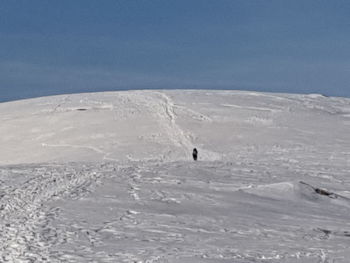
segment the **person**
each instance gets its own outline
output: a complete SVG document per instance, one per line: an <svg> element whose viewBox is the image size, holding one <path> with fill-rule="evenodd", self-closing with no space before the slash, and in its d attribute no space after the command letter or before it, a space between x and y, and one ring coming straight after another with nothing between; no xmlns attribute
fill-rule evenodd
<svg viewBox="0 0 350 263"><path fill-rule="evenodd" d="M196 148L194 148L192 154L194 161L196 161L198 157L198 152Z"/></svg>

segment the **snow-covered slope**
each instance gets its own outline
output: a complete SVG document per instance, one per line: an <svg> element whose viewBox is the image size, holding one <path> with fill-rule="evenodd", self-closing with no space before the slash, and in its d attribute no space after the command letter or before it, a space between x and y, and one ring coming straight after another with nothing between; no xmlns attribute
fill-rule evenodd
<svg viewBox="0 0 350 263"><path fill-rule="evenodd" d="M247 92L227 91L129 91L123 92L68 95L27 100L0 104L1 119L0 134L0 164L81 161L102 161L157 160L161 161L188 160L193 147L199 147L201 160L220 160L224 161L256 155L259 159L268 157L277 158L284 162L298 162L308 157L316 162L325 160L342 161L349 157L350 99L330 98L313 95L279 95Z"/></svg>
<svg viewBox="0 0 350 263"><path fill-rule="evenodd" d="M0 104L0 246L0 261L7 262L350 262L350 100L343 98L329 98L318 95L296 95L230 91L136 91L55 96ZM190 160L193 147L199 149L199 162Z"/></svg>

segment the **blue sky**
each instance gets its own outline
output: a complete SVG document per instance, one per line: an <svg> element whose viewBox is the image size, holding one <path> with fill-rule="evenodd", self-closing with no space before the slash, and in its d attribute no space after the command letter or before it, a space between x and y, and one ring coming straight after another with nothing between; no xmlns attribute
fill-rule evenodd
<svg viewBox="0 0 350 263"><path fill-rule="evenodd" d="M333 96L350 96L350 1L275 0L146 0L62 0L58 1L36 0L1 0L0 5L0 101L55 94L123 89L180 88L231 89L299 93L320 93Z"/></svg>

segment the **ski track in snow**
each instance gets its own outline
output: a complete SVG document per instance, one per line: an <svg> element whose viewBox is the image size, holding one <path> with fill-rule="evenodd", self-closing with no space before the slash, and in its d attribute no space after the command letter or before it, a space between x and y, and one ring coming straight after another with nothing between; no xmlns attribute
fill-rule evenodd
<svg viewBox="0 0 350 263"><path fill-rule="evenodd" d="M191 151L194 147L190 140L189 140L187 134L186 136L184 132L176 123L176 116L174 108L175 107L174 102L170 99L171 98L163 93L158 93L157 95L161 97L162 103L163 111L158 111L158 113L162 112L165 113L165 119L168 119L168 122L164 122L164 123L168 123L168 127L165 129L168 131L169 137L173 140L174 144L179 146L183 148L184 155L185 154ZM162 114L160 114L163 118Z"/></svg>
<svg viewBox="0 0 350 263"><path fill-rule="evenodd" d="M52 115L53 114L57 113L62 106L63 106L69 101L70 95L65 95L67 96L63 96L61 100L57 104L51 111Z"/></svg>
<svg viewBox="0 0 350 263"><path fill-rule="evenodd" d="M143 122L143 116L149 117L143 124L152 131L135 142L158 144L157 152L141 153L155 148L135 148L137 152L124 152L126 160L120 161L110 145L101 143L110 138L116 148L124 146L110 129L106 134L97 129L87 140L73 140L67 135L51 140L58 132L47 130L40 135L41 127L34 127L35 141L45 150L88 152L97 159L93 162L85 162L0 165L0 262L131 262L135 263L188 262L329 263L348 263L350 256L350 185L347 117L350 111L350 100L324 97L320 95L274 95L251 92L208 92L198 99L199 92L190 91L183 95L174 91L130 92L110 93L107 102L92 95L72 95L56 97L48 102L42 101L30 115L35 120L45 113L60 120L67 121L62 116L71 118L85 114L108 115L106 121L114 122L116 130L123 119L134 118L135 122ZM16 131L21 129L18 123L25 121L25 114L16 112L13 119L6 114L6 123L13 123ZM199 148L200 161L196 162L189 160L193 147ZM66 132L75 129L74 121L58 127ZM324 130L326 121L331 121L334 135ZM11 127L6 129L0 135L11 136ZM131 138L139 136L137 124ZM134 126L123 123L127 129ZM221 145L211 144L212 139ZM292 119L287 121L285 115Z"/></svg>
<svg viewBox="0 0 350 263"><path fill-rule="evenodd" d="M166 138L168 138L177 149L178 155L175 159L180 159L187 160L187 156L195 146L192 142L191 138L194 136L190 133L184 131L177 123L176 107L178 107L173 101L170 96L162 92L153 91L146 93L140 92L133 94L128 94L124 95L130 103L134 103L134 105L142 105L143 108L138 110L143 112L145 107L156 118L166 134ZM208 160L212 161L221 159L221 154L197 146L201 153L200 159L204 160ZM199 119L206 118L202 115L192 110L182 106L182 110L203 117ZM152 160L164 160L168 158L164 156L163 157L154 159ZM137 161L134 157L128 160Z"/></svg>
<svg viewBox="0 0 350 263"><path fill-rule="evenodd" d="M67 166L31 166L14 168L18 171L22 171L20 175L10 173L12 169L1 169L2 181L0 205L1 224L0 255L2 262L46 262L50 259L48 249L50 244L49 239L53 239L57 236L54 229L47 228L48 222L57 212L57 208L46 210L43 206L44 203L56 198L67 196L71 198L84 192L88 189L92 182L96 181L99 176L95 171L91 172L88 168L81 166L77 169L71 169ZM14 180L13 184L3 187L5 180ZM20 177L20 178L9 178L11 176ZM38 228L44 230L38 232ZM22 181L16 182L17 179Z"/></svg>

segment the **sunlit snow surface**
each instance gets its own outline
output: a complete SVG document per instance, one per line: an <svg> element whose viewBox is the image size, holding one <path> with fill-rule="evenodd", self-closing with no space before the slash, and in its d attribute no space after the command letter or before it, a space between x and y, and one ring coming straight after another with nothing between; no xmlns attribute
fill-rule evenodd
<svg viewBox="0 0 350 263"><path fill-rule="evenodd" d="M350 262L350 99L329 98L318 95L288 95L230 91L130 91L126 92L67 95L0 104L0 262L262 262ZM199 149L199 162L190 160L193 147ZM316 189L321 189L332 195L317 194Z"/></svg>

